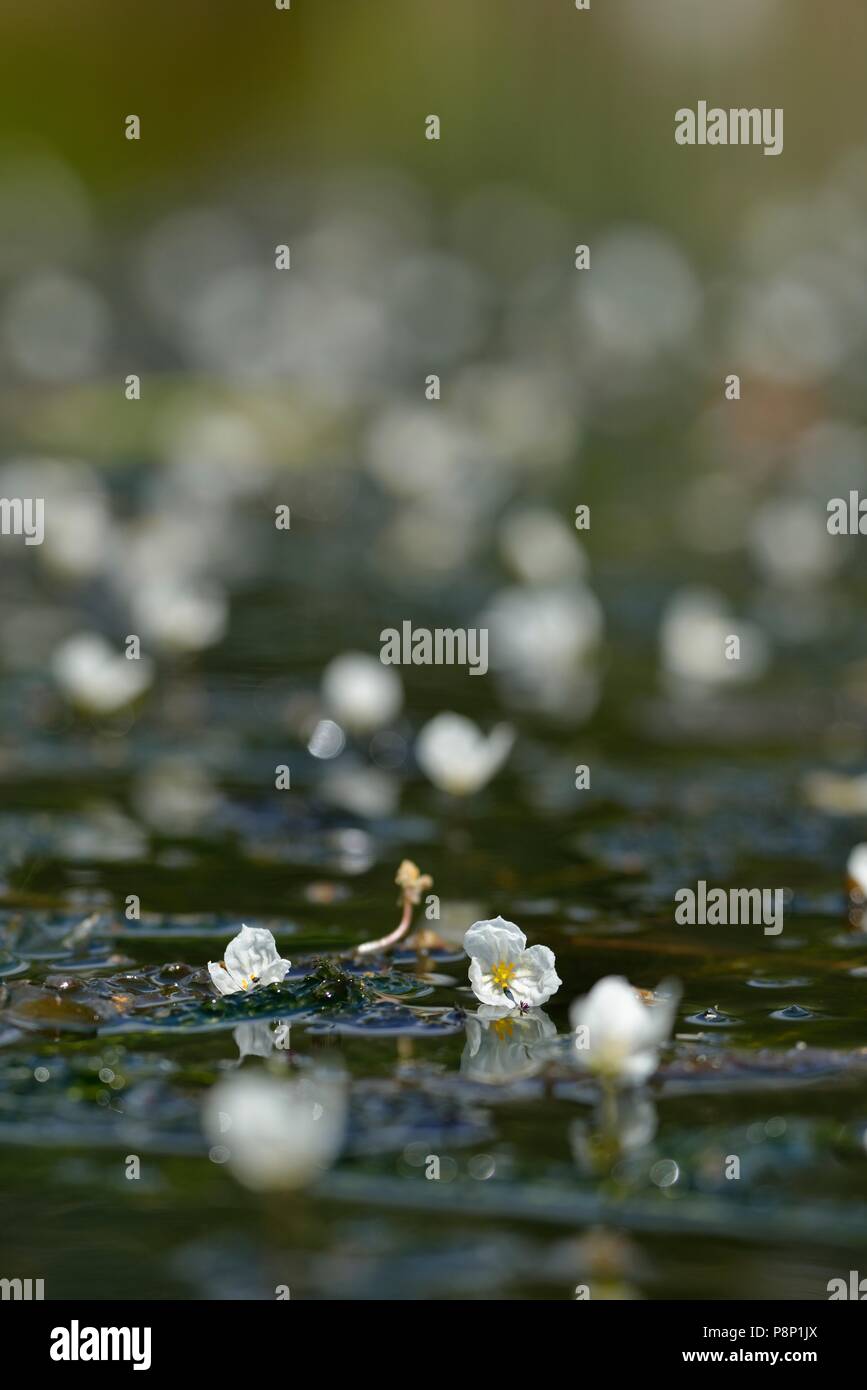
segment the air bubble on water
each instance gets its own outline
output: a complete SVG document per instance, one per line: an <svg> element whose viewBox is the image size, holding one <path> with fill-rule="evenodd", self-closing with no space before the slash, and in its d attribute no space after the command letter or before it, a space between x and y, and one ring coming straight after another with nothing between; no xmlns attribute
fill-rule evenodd
<svg viewBox="0 0 867 1390"><path fill-rule="evenodd" d="M785 1008L771 1012L771 1017L777 1020L786 1021L800 1021L810 1019L814 1019L818 1016L812 1011L797 1004L793 1004Z"/></svg>
<svg viewBox="0 0 867 1390"><path fill-rule="evenodd" d="M495 1174L496 1166L494 1158L488 1154L476 1154L471 1157L468 1164L469 1173L474 1178L481 1181L487 1180Z"/></svg>
<svg viewBox="0 0 867 1390"><path fill-rule="evenodd" d="M734 1018L724 1013L715 1006L710 1007L696 1014L688 1016L687 1022L698 1024L722 1026L739 1022Z"/></svg>
<svg viewBox="0 0 867 1390"><path fill-rule="evenodd" d="M680 1176L678 1164L673 1160L660 1160L651 1167L650 1174L651 1181L660 1188L667 1188L676 1184Z"/></svg>

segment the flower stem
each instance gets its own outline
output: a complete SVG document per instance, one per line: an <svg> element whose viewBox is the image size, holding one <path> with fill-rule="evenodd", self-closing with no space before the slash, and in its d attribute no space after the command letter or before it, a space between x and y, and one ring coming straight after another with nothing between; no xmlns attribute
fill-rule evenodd
<svg viewBox="0 0 867 1390"><path fill-rule="evenodd" d="M405 895L403 903L403 914L397 928L384 937L364 943L355 948L355 954L360 955L368 955L391 948L405 935L409 928L412 916L412 901Z"/></svg>

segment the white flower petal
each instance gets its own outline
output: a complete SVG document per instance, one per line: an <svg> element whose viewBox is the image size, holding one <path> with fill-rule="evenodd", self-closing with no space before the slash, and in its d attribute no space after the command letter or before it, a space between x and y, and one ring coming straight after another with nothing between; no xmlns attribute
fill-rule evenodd
<svg viewBox="0 0 867 1390"><path fill-rule="evenodd" d="M863 897L867 897L867 844L861 843L854 847L849 856L847 863L847 876L855 885Z"/></svg>
<svg viewBox="0 0 867 1390"><path fill-rule="evenodd" d="M212 980L221 995L235 993L239 988L222 963L208 962L208 969Z"/></svg>
<svg viewBox="0 0 867 1390"><path fill-rule="evenodd" d="M500 917L475 922L466 932L464 940L464 950L472 957L477 957L484 963L495 963L502 959L513 960L526 948L526 936L516 924Z"/></svg>
<svg viewBox="0 0 867 1390"><path fill-rule="evenodd" d="M509 987L512 994L521 1003L527 1003L534 1008L540 1007L559 989L562 983L556 972L554 954L546 945L535 945L523 951L519 959L517 971Z"/></svg>

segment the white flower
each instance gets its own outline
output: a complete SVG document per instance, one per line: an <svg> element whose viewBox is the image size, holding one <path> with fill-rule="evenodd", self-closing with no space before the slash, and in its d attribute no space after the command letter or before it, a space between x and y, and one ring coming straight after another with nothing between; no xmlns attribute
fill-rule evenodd
<svg viewBox="0 0 867 1390"><path fill-rule="evenodd" d="M487 737L471 720L449 711L436 716L423 727L418 736L415 747L416 758L423 772L434 785L456 796L471 794L485 785L506 761L514 741L514 733L509 725L498 724Z"/></svg>
<svg viewBox="0 0 867 1390"><path fill-rule="evenodd" d="M290 962L279 957L273 934L265 928L253 928L243 925L241 930L227 946L223 960L218 963L208 962L208 969L212 980L221 995L231 994L282 981L290 967Z"/></svg>
<svg viewBox="0 0 867 1390"><path fill-rule="evenodd" d="M160 574L137 586L130 599L133 616L138 628L160 647L169 651L199 651L214 645L224 637L228 621L228 604L225 594L217 584L203 581L180 580L171 575Z"/></svg>
<svg viewBox="0 0 867 1390"><path fill-rule="evenodd" d="M515 585L497 592L478 621L490 631L491 664L496 670L509 703L557 718L567 717L572 722L586 719L597 704L599 689L596 654L604 629L603 611L595 595L578 580L569 585Z"/></svg>
<svg viewBox="0 0 867 1390"><path fill-rule="evenodd" d="M284 1189L301 1186L322 1173L335 1159L341 1147L345 1130L346 1110L345 1089L341 1077L319 1075L291 1081L259 1070L246 1069L234 1072L211 1088L204 1103L203 1126L214 1147L227 1151L224 1156L241 1183L254 1190Z"/></svg>
<svg viewBox="0 0 867 1390"><path fill-rule="evenodd" d="M82 632L69 638L57 649L52 663L54 675L65 694L73 703L100 714L110 714L129 704L146 690L153 678L153 664L145 655L133 660L115 652L102 636L93 632Z"/></svg>
<svg viewBox="0 0 867 1390"><path fill-rule="evenodd" d="M536 1009L524 1013L511 1009L482 1005L474 1015L468 1015L466 1021L466 1044L461 1059L460 1068L463 1073L482 1081L509 1081L533 1075L543 1063L535 1050L539 1044L556 1037L556 1028L552 1021L542 1010Z"/></svg>
<svg viewBox="0 0 867 1390"><path fill-rule="evenodd" d="M727 684L749 681L761 677L770 662L766 636L754 622L735 617L721 594L701 588L686 587L680 590L669 600L662 617L660 629L660 643L663 667L677 688L689 693ZM733 635L739 638L739 659L730 659L728 654L729 640Z"/></svg>
<svg viewBox="0 0 867 1390"><path fill-rule="evenodd" d="M501 552L507 564L524 582L542 584L582 578L587 568L585 554L575 531L560 514L550 508L531 506L510 512L499 527L498 539Z"/></svg>
<svg viewBox="0 0 867 1390"><path fill-rule="evenodd" d="M505 588L494 596L480 622L490 628L492 661L500 670L533 682L555 679L559 682L583 666L602 637L604 622L601 605L590 589L578 582L568 585L538 586L518 585Z"/></svg>
<svg viewBox="0 0 867 1390"><path fill-rule="evenodd" d="M642 1002L634 988L623 977L609 976L597 982L589 994L573 1002L570 1008L570 1023L577 1032L574 1059L579 1066L594 1073L604 1080L623 1085L641 1085L657 1069L659 1048L670 1034L679 998L679 987L670 982L658 987L659 1002L649 1005Z"/></svg>
<svg viewBox="0 0 867 1390"><path fill-rule="evenodd" d="M464 937L464 947L470 958L469 979L475 994L482 1004L505 1010L517 1010L522 1013L541 1006L558 990L562 982L556 974L554 953L547 947L537 944L527 950L525 935L515 924L500 917L474 923Z"/></svg>
<svg viewBox="0 0 867 1390"><path fill-rule="evenodd" d="M851 892L862 899L867 899L867 843L860 843L853 848L849 855L847 862L847 877L849 881Z"/></svg>
<svg viewBox="0 0 867 1390"><path fill-rule="evenodd" d="M369 654L350 652L337 657L326 667L322 680L322 695L329 712L344 727L356 734L370 733L389 724L400 711L403 701L403 686L397 673Z"/></svg>

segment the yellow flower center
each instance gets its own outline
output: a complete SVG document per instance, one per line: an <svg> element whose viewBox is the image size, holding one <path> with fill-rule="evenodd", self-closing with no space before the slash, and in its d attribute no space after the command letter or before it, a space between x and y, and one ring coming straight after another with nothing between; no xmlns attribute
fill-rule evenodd
<svg viewBox="0 0 867 1390"><path fill-rule="evenodd" d="M506 1041L511 1038L513 1030L513 1020L510 1018L504 1018L493 1021L493 1029L499 1041Z"/></svg>
<svg viewBox="0 0 867 1390"><path fill-rule="evenodd" d="M516 972L516 965L506 961L501 961L492 969L491 974L492 981L498 987L504 990L509 986Z"/></svg>

